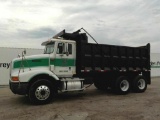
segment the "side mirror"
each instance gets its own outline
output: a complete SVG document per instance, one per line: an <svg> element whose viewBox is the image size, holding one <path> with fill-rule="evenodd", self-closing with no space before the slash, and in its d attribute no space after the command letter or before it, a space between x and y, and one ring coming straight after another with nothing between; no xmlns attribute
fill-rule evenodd
<svg viewBox="0 0 160 120"><path fill-rule="evenodd" d="M19 53L17 57L20 58L20 54Z"/></svg>
<svg viewBox="0 0 160 120"><path fill-rule="evenodd" d="M26 54L26 49L24 49L23 53Z"/></svg>
<svg viewBox="0 0 160 120"><path fill-rule="evenodd" d="M66 56L70 55L69 54L68 50L66 53Z"/></svg>
<svg viewBox="0 0 160 120"><path fill-rule="evenodd" d="M26 50L25 48L23 52L22 50L22 57L26 54Z"/></svg>

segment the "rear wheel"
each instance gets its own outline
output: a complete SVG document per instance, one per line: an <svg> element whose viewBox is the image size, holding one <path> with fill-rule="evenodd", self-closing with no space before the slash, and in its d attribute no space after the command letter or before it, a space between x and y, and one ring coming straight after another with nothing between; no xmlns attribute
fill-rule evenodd
<svg viewBox="0 0 160 120"><path fill-rule="evenodd" d="M140 93L144 92L147 88L147 84L146 80L142 75L141 77L140 75L136 77L133 82L133 91L139 93Z"/></svg>
<svg viewBox="0 0 160 120"><path fill-rule="evenodd" d="M118 77L118 78L115 83L114 88L113 88L116 93L119 94L124 95L128 93L129 93L130 89L130 83L127 77L123 76L122 76Z"/></svg>
<svg viewBox="0 0 160 120"><path fill-rule="evenodd" d="M55 97L56 93L56 89L53 88L53 84L49 81L45 79L41 79L43 80L39 80L32 84L29 90L29 97L30 101L34 104L44 104L48 103Z"/></svg>

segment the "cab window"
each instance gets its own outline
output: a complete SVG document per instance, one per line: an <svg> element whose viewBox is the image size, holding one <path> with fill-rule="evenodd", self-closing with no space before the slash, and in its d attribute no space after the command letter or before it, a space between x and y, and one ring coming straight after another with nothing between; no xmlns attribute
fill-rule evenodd
<svg viewBox="0 0 160 120"><path fill-rule="evenodd" d="M50 54L54 52L54 42L47 44L44 51L44 54Z"/></svg>
<svg viewBox="0 0 160 120"><path fill-rule="evenodd" d="M63 54L64 50L64 43L58 43L57 52L57 54Z"/></svg>
<svg viewBox="0 0 160 120"><path fill-rule="evenodd" d="M68 44L68 50L69 54L72 54L72 44Z"/></svg>

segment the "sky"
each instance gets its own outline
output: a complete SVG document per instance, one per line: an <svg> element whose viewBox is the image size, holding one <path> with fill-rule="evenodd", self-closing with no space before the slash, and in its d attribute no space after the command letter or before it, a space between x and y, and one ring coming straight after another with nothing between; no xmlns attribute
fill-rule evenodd
<svg viewBox="0 0 160 120"><path fill-rule="evenodd" d="M0 0L0 47L9 47L32 48L42 48L41 43L47 40L64 29L68 32L73 32L83 27L95 38L98 43L103 44L109 44L131 46L142 46L151 43L151 52L154 53L160 52L159 48L160 42L160 0L84 0L21 0ZM90 38L89 42L93 42Z"/></svg>

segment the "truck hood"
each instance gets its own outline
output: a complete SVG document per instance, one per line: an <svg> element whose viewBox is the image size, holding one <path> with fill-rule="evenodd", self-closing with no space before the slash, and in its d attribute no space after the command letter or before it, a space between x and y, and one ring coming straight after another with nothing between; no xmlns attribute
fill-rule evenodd
<svg viewBox="0 0 160 120"><path fill-rule="evenodd" d="M29 68L36 67L49 66L49 54L42 54L38 55L34 55L28 56L23 57L23 60L22 57L13 59L12 62L12 67L13 69L20 68L23 66L25 68L31 67Z"/></svg>

